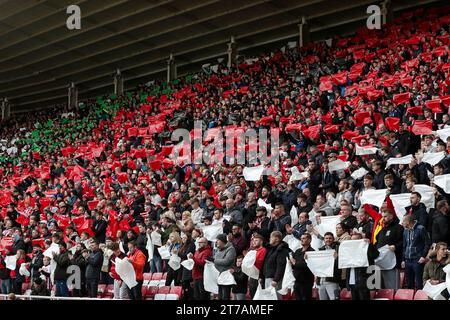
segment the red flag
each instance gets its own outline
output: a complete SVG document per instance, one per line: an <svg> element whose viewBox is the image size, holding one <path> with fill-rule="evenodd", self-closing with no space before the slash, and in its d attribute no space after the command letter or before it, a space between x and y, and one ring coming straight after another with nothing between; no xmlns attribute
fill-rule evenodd
<svg viewBox="0 0 450 320"><path fill-rule="evenodd" d="M393 97L393 102L397 105L405 103L407 103L409 100L410 95L409 92L405 92L407 93L395 94Z"/></svg>
<svg viewBox="0 0 450 320"><path fill-rule="evenodd" d="M93 201L88 201L87 205L88 204L89 211L90 210L94 210L97 206L99 204L99 200L91 200Z"/></svg>
<svg viewBox="0 0 450 320"><path fill-rule="evenodd" d="M425 102L425 106L430 109L431 109L433 113L442 113L442 110L440 106L441 102L441 100L439 99L435 99L433 100L429 100Z"/></svg>
<svg viewBox="0 0 450 320"><path fill-rule="evenodd" d="M41 247L43 250L44 246L45 240L44 238L40 238L38 239L33 239L32 242L32 246L36 246L37 245Z"/></svg>
<svg viewBox="0 0 450 320"><path fill-rule="evenodd" d="M423 111L422 107L418 106L414 106L416 107L408 107L407 109L407 113L410 114L423 115Z"/></svg>
<svg viewBox="0 0 450 320"><path fill-rule="evenodd" d="M321 126L319 125L315 125L310 127L309 127L303 131L304 136L307 138L314 140L318 139L320 136L320 132Z"/></svg>
<svg viewBox="0 0 450 320"><path fill-rule="evenodd" d="M133 137L134 135L134 137L138 136L138 128L134 127L133 128L129 128L127 131L127 133L129 137Z"/></svg>
<svg viewBox="0 0 450 320"><path fill-rule="evenodd" d="M359 134L360 133L356 132L350 130L346 130L342 135L343 138L347 140L351 140L351 139L359 136Z"/></svg>
<svg viewBox="0 0 450 320"><path fill-rule="evenodd" d="M174 146L163 146L161 150L161 152L164 156L168 156L172 153L173 147Z"/></svg>
<svg viewBox="0 0 450 320"><path fill-rule="evenodd" d="M90 237L94 236L94 232L92 230L90 226L90 220L86 218L82 225L78 228L77 229L78 233L80 234L84 232L86 232L88 233Z"/></svg>
<svg viewBox="0 0 450 320"><path fill-rule="evenodd" d="M385 124L386 128L390 131L395 131L399 130L399 128L400 118L392 117L387 117L385 120Z"/></svg>
<svg viewBox="0 0 450 320"><path fill-rule="evenodd" d="M411 131L416 135L423 135L432 134L432 127L433 125L431 120L415 120L412 126Z"/></svg>
<svg viewBox="0 0 450 320"><path fill-rule="evenodd" d="M372 121L371 116L369 112L359 112L355 114L355 122L356 126L360 127L364 125L364 124L368 124L372 123Z"/></svg>
<svg viewBox="0 0 450 320"><path fill-rule="evenodd" d="M150 168L154 171L160 170L162 166L162 162L158 160L153 161L149 162L149 164Z"/></svg>
<svg viewBox="0 0 450 320"><path fill-rule="evenodd" d="M301 124L287 124L285 128L285 132L289 133L290 132L299 131L301 128Z"/></svg>
<svg viewBox="0 0 450 320"><path fill-rule="evenodd" d="M333 134L338 133L340 132L339 127L338 125L325 125L323 129L324 132L328 134Z"/></svg>
<svg viewBox="0 0 450 320"><path fill-rule="evenodd" d="M123 172L122 172L118 174L117 177L118 181L122 184L128 181L128 177L127 173Z"/></svg>

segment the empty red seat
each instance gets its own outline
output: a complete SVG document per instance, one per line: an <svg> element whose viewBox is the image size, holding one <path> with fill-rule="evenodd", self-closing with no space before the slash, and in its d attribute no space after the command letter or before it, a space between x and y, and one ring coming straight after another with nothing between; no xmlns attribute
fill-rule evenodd
<svg viewBox="0 0 450 320"><path fill-rule="evenodd" d="M379 289L375 294L374 300L375 299L384 299L393 300L394 298L394 290L392 289Z"/></svg>
<svg viewBox="0 0 450 320"><path fill-rule="evenodd" d="M170 292L168 293L173 294L175 294L179 296L181 298L183 293L182 288L181 286L175 286L170 288Z"/></svg>
<svg viewBox="0 0 450 320"><path fill-rule="evenodd" d="M318 290L317 288L313 288L312 291L312 299L315 300L319 300L319 295Z"/></svg>
<svg viewBox="0 0 450 320"><path fill-rule="evenodd" d="M345 288L341 290L340 295L340 299L343 300L351 300L352 298L351 291L350 291Z"/></svg>
<svg viewBox="0 0 450 320"><path fill-rule="evenodd" d="M22 283L22 293L26 292L27 290L31 289L31 283Z"/></svg>
<svg viewBox="0 0 450 320"><path fill-rule="evenodd" d="M158 293L159 287L151 286L149 287L147 287L147 292L146 290L145 297L147 298L151 298L152 300L157 293Z"/></svg>
<svg viewBox="0 0 450 320"><path fill-rule="evenodd" d="M145 297L147 295L148 287L144 286L142 286L141 291L142 297Z"/></svg>
<svg viewBox="0 0 450 320"><path fill-rule="evenodd" d="M414 290L412 289L400 289L395 293L394 300L413 300L414 296Z"/></svg>
<svg viewBox="0 0 450 320"><path fill-rule="evenodd" d="M152 276L151 280L162 280L163 276L163 273L153 273Z"/></svg>
<svg viewBox="0 0 450 320"><path fill-rule="evenodd" d="M414 300L429 300L428 295L422 290L417 290L414 296Z"/></svg>
<svg viewBox="0 0 450 320"><path fill-rule="evenodd" d="M159 287L158 294L166 294L170 293L171 287L169 286L161 286L163 287Z"/></svg>
<svg viewBox="0 0 450 320"><path fill-rule="evenodd" d="M161 279L161 280L165 280L167 277L167 273L163 273L163 275Z"/></svg>
<svg viewBox="0 0 450 320"><path fill-rule="evenodd" d="M152 273L143 273L143 279L144 281L148 281L152 280Z"/></svg>

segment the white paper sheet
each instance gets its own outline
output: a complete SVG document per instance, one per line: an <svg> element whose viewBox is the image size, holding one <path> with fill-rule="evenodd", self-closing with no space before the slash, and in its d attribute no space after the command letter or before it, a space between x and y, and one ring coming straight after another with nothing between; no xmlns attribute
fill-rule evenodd
<svg viewBox="0 0 450 320"><path fill-rule="evenodd" d="M430 152L424 153L422 160L422 162L424 162L429 164L432 166L436 165L438 163L443 159L445 158L445 152L443 151L441 152Z"/></svg>
<svg viewBox="0 0 450 320"><path fill-rule="evenodd" d="M162 259L165 260L170 259L170 253L167 246L163 246L158 248L158 251Z"/></svg>
<svg viewBox="0 0 450 320"><path fill-rule="evenodd" d="M293 290L295 282L295 278L293 274L292 266L289 260L289 258L286 258L286 264L285 271L283 276L281 288L281 289L277 291L282 295L286 295L287 294L289 290Z"/></svg>
<svg viewBox="0 0 450 320"><path fill-rule="evenodd" d="M345 162L339 159L337 159L337 160L329 162L328 167L330 172L332 172L340 170L344 170L348 168L350 164L350 162Z"/></svg>
<svg viewBox="0 0 450 320"><path fill-rule="evenodd" d="M217 238L218 235L223 233L223 228L222 224L212 224L208 226L204 226L201 228L203 231L204 237L209 241L215 242Z"/></svg>
<svg viewBox="0 0 450 320"><path fill-rule="evenodd" d="M435 184L444 190L444 192L449 193L450 193L450 174L444 174L446 175L435 176L433 180L434 184Z"/></svg>
<svg viewBox="0 0 450 320"><path fill-rule="evenodd" d="M320 251L315 251L307 252L306 256L307 256L306 262L308 267L315 276L320 277L333 277L334 273L334 266L335 260L334 256L335 250L322 250Z"/></svg>
<svg viewBox="0 0 450 320"><path fill-rule="evenodd" d="M30 272L28 270L25 263L22 263L19 269L20 276L21 275L27 277L31 276L30 275Z"/></svg>
<svg viewBox="0 0 450 320"><path fill-rule="evenodd" d="M188 259L183 261L182 260L181 265L188 270L192 270L194 266L195 263L193 259Z"/></svg>
<svg viewBox="0 0 450 320"><path fill-rule="evenodd" d="M446 289L446 283L444 282L440 283L436 285L432 285L429 279L425 284L422 290L432 299L435 300L442 300L441 292Z"/></svg>
<svg viewBox="0 0 450 320"><path fill-rule="evenodd" d="M297 208L294 206L293 205L290 211L291 221L291 226L295 226L293 225L297 224L298 220L298 215Z"/></svg>
<svg viewBox="0 0 450 320"><path fill-rule="evenodd" d="M7 269L14 270L16 269L16 263L17 259L16 255L5 256L5 264Z"/></svg>
<svg viewBox="0 0 450 320"><path fill-rule="evenodd" d="M59 254L59 245L55 243L52 243L48 249L44 251L43 255L52 259L53 259L53 253Z"/></svg>
<svg viewBox="0 0 450 320"><path fill-rule="evenodd" d="M181 265L181 258L177 255L173 254L175 255L171 255L170 260L169 258L168 264L172 269L176 271L176 270L180 269Z"/></svg>
<svg viewBox="0 0 450 320"><path fill-rule="evenodd" d="M146 247L148 254L148 262L150 262L154 255L154 246L150 235L148 233L147 235L147 242Z"/></svg>
<svg viewBox="0 0 450 320"><path fill-rule="evenodd" d="M384 201L386 197L386 193L387 189L378 189L380 190L372 189L364 191L363 190L361 197L360 196L361 205L366 204L370 204L376 206L380 208Z"/></svg>
<svg viewBox="0 0 450 320"><path fill-rule="evenodd" d="M257 205L263 207L265 207L267 210L267 215L270 216L271 212L273 209L273 207L269 204L266 203L263 199L259 198L257 202Z"/></svg>
<svg viewBox="0 0 450 320"><path fill-rule="evenodd" d="M258 181L260 180L264 170L264 166L262 165L258 166L252 167L244 167L243 172L244 177L246 181Z"/></svg>
<svg viewBox="0 0 450 320"><path fill-rule="evenodd" d="M344 241L340 244L339 249L338 256L338 265L339 269L350 268L365 267L369 266L367 252L369 244L363 239L361 240L350 240Z"/></svg>
<svg viewBox="0 0 450 320"><path fill-rule="evenodd" d="M251 250L247 252L248 253L244 256L241 267L242 271L242 272L251 278L255 279L259 279L259 269L254 266L254 264L256 260L257 251L255 250Z"/></svg>
<svg viewBox="0 0 450 320"><path fill-rule="evenodd" d="M396 263L396 257L394 252L389 249L389 245L386 245L378 249L379 253L379 255L375 260L375 264L380 267L381 270L391 270L395 267Z"/></svg>
<svg viewBox="0 0 450 320"><path fill-rule="evenodd" d="M401 223L401 222L403 218L406 213L406 211L405 207L409 206L410 204L410 193L401 193L403 194L390 195L390 198L393 204L395 211L395 212Z"/></svg>
<svg viewBox="0 0 450 320"><path fill-rule="evenodd" d="M130 289L137 285L136 276L135 271L133 265L126 259L128 258L121 259L117 257L116 257L115 261L116 265L115 264L115 269L117 273L120 277Z"/></svg>
<svg viewBox="0 0 450 320"><path fill-rule="evenodd" d="M410 154L403 157L397 157L399 158L393 157L395 158L389 158L386 165L386 168L390 167L391 165L402 164L408 165L412 162L413 158L414 157Z"/></svg>
<svg viewBox="0 0 450 320"><path fill-rule="evenodd" d="M236 283L236 282L233 275L232 274L229 270L227 270L220 273L217 280L218 285L235 285Z"/></svg>
<svg viewBox="0 0 450 320"><path fill-rule="evenodd" d="M442 129L436 131L436 135L438 135L440 139L444 141L445 143L447 139L450 135L450 127Z"/></svg>
<svg viewBox="0 0 450 320"><path fill-rule="evenodd" d="M433 188L432 186L421 184L416 184L413 189L421 194L421 202L426 206L428 210L432 208L435 208L435 196Z"/></svg>
<svg viewBox="0 0 450 320"><path fill-rule="evenodd" d="M214 263L210 262L211 261L206 261L204 268L204 287L205 291L210 292L214 294L218 294L218 283L217 283L220 272L215 268Z"/></svg>
<svg viewBox="0 0 450 320"><path fill-rule="evenodd" d="M268 287L270 288L262 289L261 284L258 284L258 287L253 299L254 300L278 300L278 295L277 297L276 289L272 286Z"/></svg>
<svg viewBox="0 0 450 320"><path fill-rule="evenodd" d="M354 171L351 175L352 178L356 180L357 180L365 176L368 172L365 168L362 167Z"/></svg>
<svg viewBox="0 0 450 320"><path fill-rule="evenodd" d="M292 235L286 235L283 241L287 243L290 249L294 252L301 247L301 243L300 240L299 240Z"/></svg>
<svg viewBox="0 0 450 320"><path fill-rule="evenodd" d="M337 215L338 216L324 216L320 218L321 223L318 225L316 227L319 232L322 236L327 232L332 232L335 237L336 237L336 226L341 220L341 216Z"/></svg>
<svg viewBox="0 0 450 320"><path fill-rule="evenodd" d="M356 155L367 155L376 154L376 153L378 150L378 148L374 147L362 147L357 144L355 144L356 148Z"/></svg>
<svg viewBox="0 0 450 320"><path fill-rule="evenodd" d="M300 173L297 167L295 167L295 166L291 168L291 176L289 180L289 182L298 181L309 177L309 173L308 172L304 172Z"/></svg>
<svg viewBox="0 0 450 320"><path fill-rule="evenodd" d="M155 231L151 233L151 238L153 245L158 246L162 246L161 234L159 232Z"/></svg>

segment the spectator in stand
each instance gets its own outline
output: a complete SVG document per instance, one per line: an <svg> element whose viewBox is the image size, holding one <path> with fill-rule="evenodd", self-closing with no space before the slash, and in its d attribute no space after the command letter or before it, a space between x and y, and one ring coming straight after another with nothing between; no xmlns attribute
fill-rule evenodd
<svg viewBox="0 0 450 320"><path fill-rule="evenodd" d="M193 255L192 253L187 253L187 259L194 259L194 266L192 272L192 276L194 283L194 300L209 300L210 296L209 292L205 291L204 287L203 278L203 274L205 262L212 256L212 250L206 238L200 236L198 243L198 248Z"/></svg>
<svg viewBox="0 0 450 320"><path fill-rule="evenodd" d="M431 239L432 243L444 242L448 244L450 243L450 217L449 219L450 206L446 200L442 200L437 203L437 211L436 215L432 218L431 235Z"/></svg>
<svg viewBox="0 0 450 320"><path fill-rule="evenodd" d="M127 257L129 262L132 264L135 271L137 285L132 288L129 288L129 296L131 300L142 300L142 292L143 276L143 272L144 266L146 262L146 258L144 254L138 249L135 241L130 241L128 244L128 253Z"/></svg>
<svg viewBox="0 0 450 320"><path fill-rule="evenodd" d="M260 269L260 278L265 288L274 287L278 290L281 290L282 281L284 274L286 263L286 259L290 251L289 247L286 242L283 241L283 234L279 231L273 231L270 236L269 247L266 252L262 269ZM282 297L277 293L279 299Z"/></svg>
<svg viewBox="0 0 450 320"><path fill-rule="evenodd" d="M291 218L289 214L285 213L285 209L283 204L281 203L277 203L271 213L271 216L270 221L268 225L268 231L270 232L277 231L281 233L283 238L287 233L288 224L290 228L291 222Z"/></svg>
<svg viewBox="0 0 450 320"><path fill-rule="evenodd" d="M121 259L126 258L126 255L122 252L120 250L118 243L114 243L111 245L111 249L113 252L109 260L109 272L110 276L114 279L114 299L119 299L123 300L128 298L128 290L127 286L120 277L117 273L115 269L116 262L116 258Z"/></svg>
<svg viewBox="0 0 450 320"><path fill-rule="evenodd" d="M53 252L53 259L56 264L54 275L54 279L56 286L56 291L55 296L60 297L68 297L67 277L68 279L67 270L70 264L69 251L67 251L67 245L63 242L59 242L59 253Z"/></svg>
<svg viewBox="0 0 450 320"><path fill-rule="evenodd" d="M438 242L435 246L434 250L429 254L429 260L426 264L424 268L423 277L423 284L424 286L428 280L432 285L436 285L446 281L446 274L443 269L450 264L450 256L447 244L442 242ZM448 290L444 290L441 294L447 299L449 298L449 294Z"/></svg>
<svg viewBox="0 0 450 320"><path fill-rule="evenodd" d="M239 223L235 223L232 228L232 233L227 236L228 237L228 241L230 241L234 247L238 256L242 255L244 250L248 249L248 242L243 233L242 227Z"/></svg>
<svg viewBox="0 0 450 320"><path fill-rule="evenodd" d="M41 274L40 275L39 269L42 268L43 264L43 258L44 258L41 246L39 243L37 243L33 245L33 257L30 262L29 265L30 269L31 277L33 280L39 278Z"/></svg>
<svg viewBox="0 0 450 320"><path fill-rule="evenodd" d="M403 239L404 229L400 223L399 225L399 219L388 209L382 211L383 227L376 237L376 247L379 249L388 244L390 250L394 252L396 257L396 264L394 268L390 270L382 270L381 272L383 288L388 289L394 289L396 290L400 288L400 274L399 270L401 265L403 254Z"/></svg>
<svg viewBox="0 0 450 320"><path fill-rule="evenodd" d="M182 240L179 233L177 232L172 232L169 237L169 239L166 244L167 249L169 252L171 257L174 256L178 256L178 252L182 245ZM179 269L175 270L167 263L171 259L167 259L166 262L167 269L166 286L170 286L172 284L172 280L176 286L180 285L180 279L179 274L181 270Z"/></svg>
<svg viewBox="0 0 450 320"><path fill-rule="evenodd" d="M335 257L333 277L322 278L320 277L317 278L317 283L319 290L319 300L339 300L340 296L340 289L339 285L341 277L341 271L338 267L338 262L337 255L339 244L335 240L333 233L327 231L324 235L324 246L320 247L318 251L331 250L335 250Z"/></svg>
<svg viewBox="0 0 450 320"><path fill-rule="evenodd" d="M261 274L264 263L265 257L267 250L263 245L265 240L263 236L257 233L256 233L252 236L251 245L251 250L255 250L256 252L256 257L254 265L258 270L260 275ZM252 300L256 292L258 285L258 280L253 278L249 278L248 282L249 286L249 290Z"/></svg>
<svg viewBox="0 0 450 320"><path fill-rule="evenodd" d="M262 236L264 240L264 243L268 243L270 234L269 228L270 218L267 217L267 209L261 206L256 208L256 215L254 219L248 224L247 238L251 238L252 234L256 233Z"/></svg>
<svg viewBox="0 0 450 320"><path fill-rule="evenodd" d="M248 287L248 283L249 277L244 273L243 273L241 268L243 259L244 257L241 255L236 258L236 264L233 269L229 270L231 271L236 282L236 285L233 286L232 291L232 292L234 296L234 300L246 300L246 296Z"/></svg>
<svg viewBox="0 0 450 320"><path fill-rule="evenodd" d="M86 271L87 259L90 255L84 244L80 242L76 246L74 253L69 252L69 257L71 265L78 266L80 269L80 277L81 275L80 284L80 288L74 288L71 294L75 297L83 297L87 296L86 275Z"/></svg>
<svg viewBox="0 0 450 320"><path fill-rule="evenodd" d="M306 233L301 236L301 248L297 249L294 253L290 258L295 279L294 291L297 300L312 300L312 289L314 282L314 275L308 267L305 259L307 259L307 251L315 251L311 246L311 235L308 233Z"/></svg>
<svg viewBox="0 0 450 320"><path fill-rule="evenodd" d="M403 218L402 224L404 228L403 241L403 260L402 265L405 269L406 282L409 289L422 289L423 270L430 247L430 239L428 233L423 225L421 225L415 220L413 215L405 215Z"/></svg>
<svg viewBox="0 0 450 320"><path fill-rule="evenodd" d="M106 237L106 231L108 223L107 222L104 218L102 213L98 211L97 210L95 217L95 219L93 223L93 229L97 243L105 243Z"/></svg>
<svg viewBox="0 0 450 320"><path fill-rule="evenodd" d="M98 286L100 278L100 274L103 261L103 251L99 248L99 244L95 238L90 244L90 251L88 259L87 257L86 270L86 281L88 293L90 298L96 298L98 293Z"/></svg>
<svg viewBox="0 0 450 320"><path fill-rule="evenodd" d="M192 270L187 269L181 265L181 270L179 274L180 280L183 290L183 300L192 300L193 294L191 285L192 281ZM179 256L182 262L188 259L188 255L194 254L196 249L195 244L190 233L183 233L181 236L182 244L178 252L178 256Z"/></svg>
<svg viewBox="0 0 450 320"><path fill-rule="evenodd" d="M307 212L301 212L299 215L298 219L299 219L297 223L292 227L290 225L286 225L286 228L287 234L292 234L296 238L300 240L302 235L307 231L307 226L312 224L313 223L309 220L309 216Z"/></svg>
<svg viewBox="0 0 450 320"><path fill-rule="evenodd" d="M214 257L215 258L208 258L214 262L214 265L219 272L223 272L232 269L235 263L236 255L236 251L234 247L231 242L228 242L226 234L220 234L217 236L216 245L217 250ZM219 300L230 300L232 285L218 285L219 289Z"/></svg>
<svg viewBox="0 0 450 320"><path fill-rule="evenodd" d="M411 205L405 208L408 215L412 215L415 221L419 224L425 227L429 226L428 225L428 215L427 210L425 206L421 201L421 197L420 193L416 192L412 192L410 198Z"/></svg>
<svg viewBox="0 0 450 320"><path fill-rule="evenodd" d="M341 215L341 222L340 222L346 229L351 230L357 226L358 222L356 217L352 215L352 208L350 205L346 204L346 205L341 206L340 217Z"/></svg>

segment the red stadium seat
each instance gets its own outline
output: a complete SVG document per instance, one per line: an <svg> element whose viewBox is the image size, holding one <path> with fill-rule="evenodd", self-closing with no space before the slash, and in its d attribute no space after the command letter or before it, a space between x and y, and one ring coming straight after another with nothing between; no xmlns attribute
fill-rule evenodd
<svg viewBox="0 0 450 320"><path fill-rule="evenodd" d="M400 289L395 293L394 300L413 300L414 296L414 290L412 289Z"/></svg>
<svg viewBox="0 0 450 320"><path fill-rule="evenodd" d="M429 298L427 294L422 290L417 290L414 296L414 300L429 300Z"/></svg>
<svg viewBox="0 0 450 320"><path fill-rule="evenodd" d="M173 286L175 287L170 287L170 289L169 293L174 294L176 294L181 298L183 294L183 291L181 286Z"/></svg>
<svg viewBox="0 0 450 320"><path fill-rule="evenodd" d="M373 300L374 299L376 294L375 290L371 290L370 293L370 299Z"/></svg>
<svg viewBox="0 0 450 320"><path fill-rule="evenodd" d="M375 299L384 299L393 300L394 298L394 290L392 289L379 289L375 294L374 300Z"/></svg>
<svg viewBox="0 0 450 320"><path fill-rule="evenodd" d="M340 295L340 300L351 300L352 298L351 291L350 291L345 288L341 290Z"/></svg>
<svg viewBox="0 0 450 320"><path fill-rule="evenodd" d="M163 276L163 273L153 273L152 276L151 280L162 280Z"/></svg>
<svg viewBox="0 0 450 320"><path fill-rule="evenodd" d="M163 275L161 279L161 280L165 280L167 277L167 273L163 273Z"/></svg>
<svg viewBox="0 0 450 320"><path fill-rule="evenodd" d="M143 279L144 281L148 281L152 280L152 273L144 273L143 275Z"/></svg>
<svg viewBox="0 0 450 320"><path fill-rule="evenodd" d="M171 289L171 287L169 286L161 286L163 287L159 287L158 294L166 294L170 293Z"/></svg>
<svg viewBox="0 0 450 320"><path fill-rule="evenodd" d="M147 292L146 290L145 296L146 298L150 298L153 299L156 293L157 295L159 288L157 287L149 286L151 287L147 287Z"/></svg>
<svg viewBox="0 0 450 320"><path fill-rule="evenodd" d="M401 270L400 273L400 286L401 288L405 288L406 286L406 279L404 270Z"/></svg>
<svg viewBox="0 0 450 320"><path fill-rule="evenodd" d="M313 288L312 291L312 299L315 300L319 300L319 295L318 290L317 288Z"/></svg>
<svg viewBox="0 0 450 320"><path fill-rule="evenodd" d="M107 285L105 284L99 284L98 287L98 292L103 294L104 292L105 294L106 290Z"/></svg>
<svg viewBox="0 0 450 320"><path fill-rule="evenodd" d="M141 291L142 297L145 297L147 295L148 287L144 286L142 286Z"/></svg>
<svg viewBox="0 0 450 320"><path fill-rule="evenodd" d="M31 283L23 283L22 286L22 293L26 292L27 290L31 289Z"/></svg>

